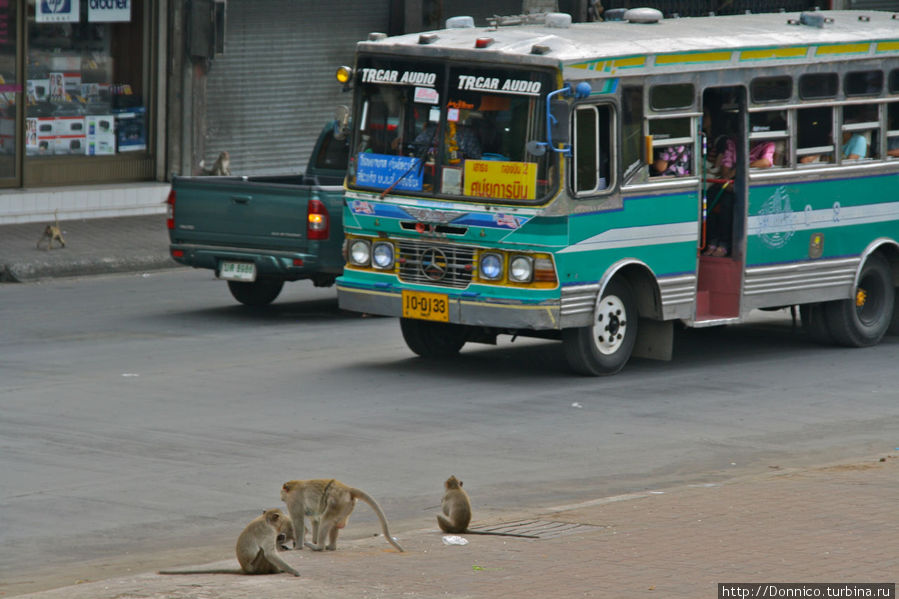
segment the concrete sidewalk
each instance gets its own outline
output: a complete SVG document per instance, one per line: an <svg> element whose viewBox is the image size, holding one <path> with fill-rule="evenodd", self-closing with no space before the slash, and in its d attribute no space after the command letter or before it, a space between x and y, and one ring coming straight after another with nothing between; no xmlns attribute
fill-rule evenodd
<svg viewBox="0 0 899 599"><path fill-rule="evenodd" d="M46 278L140 271L179 266L168 254L168 233L165 225L166 215L155 214L138 216L59 221L67 245L63 249L55 245L53 250L37 249L37 244L47 223L32 223L0 225L0 282L28 282Z"/></svg>
<svg viewBox="0 0 899 599"><path fill-rule="evenodd" d="M717 484L686 486L611 498L511 517L517 530L535 532L539 540L468 535L466 546L447 545L437 530L395 531L407 553L396 553L381 537L342 543L336 552L295 551L281 554L302 573L299 579L289 575L243 576L217 574L164 576L152 573L83 584L24 596L34 599L185 599L189 598L268 599L375 597L448 598L535 598L610 597L717 598L718 582L840 583L859 582L895 583L899 572L899 456L880 456L809 469L784 469L772 464L768 473ZM236 560L201 565L205 568L237 568Z"/></svg>

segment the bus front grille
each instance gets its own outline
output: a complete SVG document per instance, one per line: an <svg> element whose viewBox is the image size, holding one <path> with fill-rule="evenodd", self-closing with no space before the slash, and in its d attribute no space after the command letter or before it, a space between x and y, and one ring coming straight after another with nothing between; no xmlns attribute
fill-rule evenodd
<svg viewBox="0 0 899 599"><path fill-rule="evenodd" d="M466 246L446 245L413 241L401 241L397 243L400 280L411 283L418 283L457 288L465 288L470 284L474 267L475 248Z"/></svg>

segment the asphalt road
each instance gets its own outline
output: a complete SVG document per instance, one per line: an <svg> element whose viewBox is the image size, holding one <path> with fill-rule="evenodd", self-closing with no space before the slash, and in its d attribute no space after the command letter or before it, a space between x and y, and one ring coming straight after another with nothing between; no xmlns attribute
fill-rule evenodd
<svg viewBox="0 0 899 599"><path fill-rule="evenodd" d="M437 364L420 361L404 346L396 320L339 312L334 289L315 289L308 283L289 284L273 306L257 311L236 304L223 284L202 271L181 269L142 275L119 275L0 286L0 595L10 595L124 573L231 558L235 536L262 508L279 506L278 490L283 480L332 476L370 492L386 509L393 532L433 526L444 478L456 473L472 495L477 519L524 507L549 506L680 483L718 480L743 473L891 451L899 445L899 339L889 338L876 348L848 349L816 346L792 329L787 312L764 313L751 325L679 332L672 363L634 360L616 377L593 379L569 375L557 343L506 338L497 346L467 346L458 359ZM379 531L371 511L362 504L344 534L354 539Z"/></svg>

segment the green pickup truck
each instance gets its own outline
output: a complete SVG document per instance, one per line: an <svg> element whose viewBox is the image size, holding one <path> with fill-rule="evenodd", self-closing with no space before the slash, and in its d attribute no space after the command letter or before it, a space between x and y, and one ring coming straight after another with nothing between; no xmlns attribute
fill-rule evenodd
<svg viewBox="0 0 899 599"><path fill-rule="evenodd" d="M317 286L331 286L343 270L342 242L343 181L348 159L347 143L336 121L325 126L317 142L304 174L277 176L176 176L168 200L168 227L171 257L180 264L214 270L217 277L227 281L230 292L236 300L246 305L259 306L269 304L279 295L285 281L310 279Z"/></svg>

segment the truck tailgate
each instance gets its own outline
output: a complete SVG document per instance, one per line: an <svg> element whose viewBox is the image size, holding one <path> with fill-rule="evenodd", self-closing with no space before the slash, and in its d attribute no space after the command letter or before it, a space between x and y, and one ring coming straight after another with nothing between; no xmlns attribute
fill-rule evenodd
<svg viewBox="0 0 899 599"><path fill-rule="evenodd" d="M179 243L266 248L296 251L305 244L308 200L310 196L310 186L286 184L290 180L296 182L297 178L285 178L285 184L261 183L239 177L178 177L172 182L176 197L174 230L170 232L173 240Z"/></svg>

